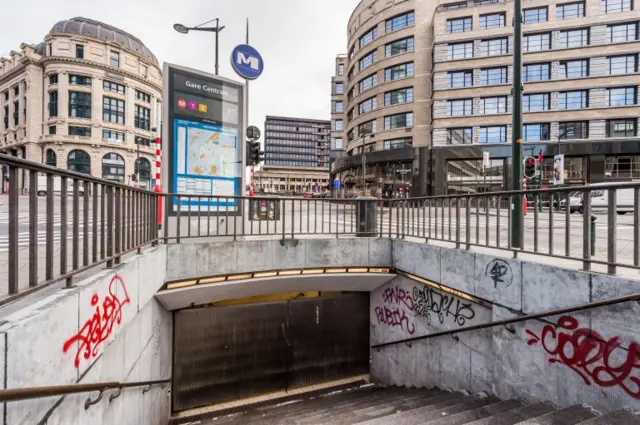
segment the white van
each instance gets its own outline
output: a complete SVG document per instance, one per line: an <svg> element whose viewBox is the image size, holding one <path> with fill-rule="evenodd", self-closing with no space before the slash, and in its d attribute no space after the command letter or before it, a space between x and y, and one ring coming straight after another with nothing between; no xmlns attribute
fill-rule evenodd
<svg viewBox="0 0 640 425"><path fill-rule="evenodd" d="M609 194L607 189L598 190L598 186L615 186L615 183L599 183L588 185L592 188L591 197L591 207L592 211L600 211L605 212L608 210L609 202ZM621 215L634 212L634 189L631 188L616 189L616 212ZM579 211L582 212L582 207Z"/></svg>
<svg viewBox="0 0 640 425"><path fill-rule="evenodd" d="M38 196L46 196L48 188L47 187L47 176L44 172L38 175L38 188L37 192ZM54 194L61 195L61 182L62 180L60 176L53 176L53 190ZM74 187L73 179L67 177L67 195L69 196L73 195ZM81 180L79 183L79 192L80 196L84 196L84 184Z"/></svg>

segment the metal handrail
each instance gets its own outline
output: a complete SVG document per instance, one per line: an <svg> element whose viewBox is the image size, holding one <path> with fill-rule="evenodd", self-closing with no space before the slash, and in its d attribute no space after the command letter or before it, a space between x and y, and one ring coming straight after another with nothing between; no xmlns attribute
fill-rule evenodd
<svg viewBox="0 0 640 425"><path fill-rule="evenodd" d="M640 301L640 293L633 294L621 297L617 297L605 300L577 305L571 307L549 310L544 312L519 316L515 318L501 320L454 329L436 332L426 335L414 337L378 344L372 345L371 348L377 349L388 346L433 338L441 336L452 335L465 332L490 328L498 326L506 326L510 324L543 318L551 316L569 313L627 302L634 301Z"/></svg>
<svg viewBox="0 0 640 425"><path fill-rule="evenodd" d="M0 403L63 395L97 391L102 392L115 389L121 390L126 388L143 387L150 387L156 385L166 385L172 381L168 377L167 379L133 382L109 382L53 386L34 387L11 389L0 389Z"/></svg>

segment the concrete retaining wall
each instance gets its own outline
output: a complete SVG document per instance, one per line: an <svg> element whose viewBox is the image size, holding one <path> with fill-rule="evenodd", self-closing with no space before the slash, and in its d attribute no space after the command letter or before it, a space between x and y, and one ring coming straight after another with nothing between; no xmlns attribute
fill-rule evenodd
<svg viewBox="0 0 640 425"><path fill-rule="evenodd" d="M373 350L372 376L374 380L401 385L432 386L461 391L485 391L503 398L521 398L532 401L548 400L562 406L585 402L602 411L610 411L625 407L640 409L640 344L640 303L633 302L512 325L509 330L504 327L458 334L458 341L449 335ZM392 244L393 264L397 269L414 274L490 302L490 308L471 303L475 316L465 324L477 323L632 294L640 293L640 282L482 254L394 240ZM434 311L440 308L442 298L435 297L417 307L412 288L424 285L402 278L397 278L373 292L371 308L371 342L385 342L462 326L455 320L461 317L457 298L449 298L451 303L442 322ZM390 307L386 300L395 286L412 295L410 302L398 305L405 309L405 316L384 315L381 323L378 307ZM424 304L430 308L431 322L424 319ZM581 336L590 331L594 339ZM410 322L415 328L407 327Z"/></svg>
<svg viewBox="0 0 640 425"><path fill-rule="evenodd" d="M391 267L391 241L387 239L361 238L333 239L316 239L272 240L175 244L167 246L167 281L179 280L225 274L264 271L268 270L322 267L371 266Z"/></svg>
<svg viewBox="0 0 640 425"><path fill-rule="evenodd" d="M100 273L80 283L74 289L62 290L9 316L0 327L0 359L3 388L16 388L113 381L127 382L170 378L171 374L171 343L172 317L152 296L165 281L166 246L149 249L142 255L133 257L117 267ZM32 424L90 424L94 425L131 424L166 425L170 412L169 387L154 386L144 394L142 388L124 389L120 396L111 401L108 397L116 391L107 391L101 401L85 410L84 403L88 397L95 399L98 393L87 393L6 403L0 407L0 425Z"/></svg>

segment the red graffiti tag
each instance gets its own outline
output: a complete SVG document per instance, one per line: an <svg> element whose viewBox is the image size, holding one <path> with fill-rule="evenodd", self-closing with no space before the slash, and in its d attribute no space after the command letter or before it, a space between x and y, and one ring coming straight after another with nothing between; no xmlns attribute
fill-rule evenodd
<svg viewBox="0 0 640 425"><path fill-rule="evenodd" d="M399 287L390 287L385 289L383 293L383 301L388 304L402 304L411 311L415 310L414 309L414 302L410 294L410 293Z"/></svg>
<svg viewBox="0 0 640 425"><path fill-rule="evenodd" d="M102 305L102 311L100 310L98 294L94 294L91 299L91 306L95 306L95 312L91 318L87 320L79 332L64 343L62 352L67 353L74 343L79 342L74 362L74 366L78 369L80 362L80 355L83 353L84 358L96 357L100 346L111 334L115 324L120 324L122 320L122 310L124 305L130 303L130 299L124 282L120 276L116 274L111 280L109 286L108 295L103 298ZM122 301L116 294L116 289L121 289L123 293Z"/></svg>
<svg viewBox="0 0 640 425"><path fill-rule="evenodd" d="M410 334L414 334L415 330L415 326L410 322L403 309L399 308L375 307L375 310L377 319L379 324L385 324L390 327L399 327L404 330L406 330Z"/></svg>
<svg viewBox="0 0 640 425"><path fill-rule="evenodd" d="M622 364L614 365L614 358L612 354L621 344L619 336L607 340L596 332L586 328L579 328L578 320L569 316L562 316L558 322L558 326L572 333L557 332L554 325L546 325L539 336L530 330L526 330L528 346L534 345L540 342L544 350L553 357L549 358L549 363L558 363L566 365L578 374L584 381L586 385L591 385L592 382L601 387L607 387L620 386L628 395L640 400L640 378L631 374L640 370L640 345L634 341L629 345L626 354L626 358ZM622 349L616 352L621 353Z"/></svg>

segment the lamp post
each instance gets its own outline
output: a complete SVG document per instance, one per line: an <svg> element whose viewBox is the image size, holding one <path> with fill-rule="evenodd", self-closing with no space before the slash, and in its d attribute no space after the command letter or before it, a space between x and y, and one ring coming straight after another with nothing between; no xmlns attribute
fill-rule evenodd
<svg viewBox="0 0 640 425"><path fill-rule="evenodd" d="M182 24L176 23L173 27L176 31L182 34L186 34L190 31L196 31L213 32L216 34L215 41L215 75L219 75L219 39L218 35L225 27L223 26L219 26L219 17L214 19L206 22L194 27L187 27ZM202 26L208 24L214 21L216 22L215 27L204 27Z"/></svg>

